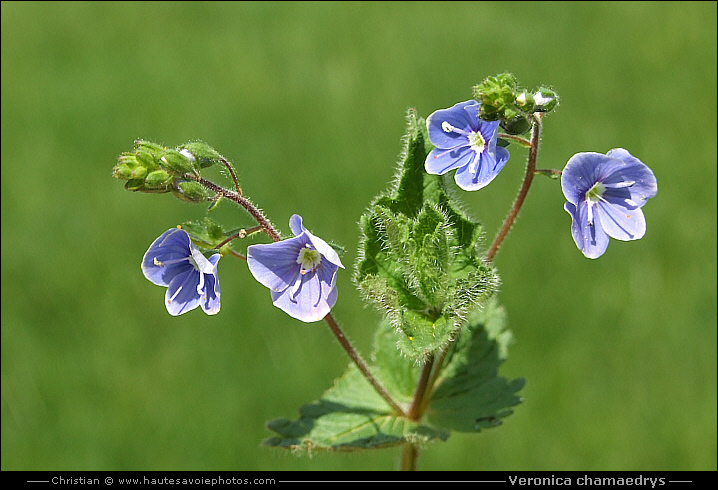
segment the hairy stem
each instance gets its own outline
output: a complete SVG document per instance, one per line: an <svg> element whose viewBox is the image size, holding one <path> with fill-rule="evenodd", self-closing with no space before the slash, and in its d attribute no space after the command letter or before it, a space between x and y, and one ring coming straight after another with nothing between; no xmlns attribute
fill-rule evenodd
<svg viewBox="0 0 718 490"><path fill-rule="evenodd" d="M368 366L343 333L330 313L324 317L325 322L327 323L339 342L360 371L369 382L375 390L389 405L398 416L406 417L406 415L404 411L392 397L382 384L371 372Z"/></svg>
<svg viewBox="0 0 718 490"><path fill-rule="evenodd" d="M429 359L424 363L416 389L413 396L411 404L407 412L407 417L411 420L418 421L423 414L422 408L424 405L424 399L427 393L428 384L434 363L434 356L430 355Z"/></svg>
<svg viewBox="0 0 718 490"><path fill-rule="evenodd" d="M190 174L185 174L185 177L191 178L207 188L217 193L238 204L248 211L263 230L272 240L276 242L281 240L281 236L260 210L245 197L236 192L221 187L206 179Z"/></svg>
<svg viewBox="0 0 718 490"><path fill-rule="evenodd" d="M398 416L405 417L405 412L392 397L379 380L374 376L361 356L344 334L330 313L323 317L330 329L356 366L376 391L389 405ZM245 197L236 192L225 189L204 178L187 174L186 177L191 178L210 190L231 200L246 209L258 223L259 227L275 242L280 241L281 237L279 233L259 209L255 206ZM239 237L240 232L234 238Z"/></svg>
<svg viewBox="0 0 718 490"><path fill-rule="evenodd" d="M531 133L529 153L524 179L516 198L510 210L508 215L486 254L484 261L491 262L494 258L503 241L507 235L518 215L519 211L525 200L535 174L536 161L537 157L540 138L541 118L542 113L535 113Z"/></svg>

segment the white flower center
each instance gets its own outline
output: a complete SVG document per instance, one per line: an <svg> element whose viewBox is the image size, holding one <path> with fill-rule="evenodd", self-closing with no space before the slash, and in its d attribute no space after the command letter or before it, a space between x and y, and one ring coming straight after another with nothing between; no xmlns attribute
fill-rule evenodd
<svg viewBox="0 0 718 490"><path fill-rule="evenodd" d="M468 133L469 147L478 154L484 151L485 145L485 141L483 137L480 132L479 131Z"/></svg>
<svg viewBox="0 0 718 490"><path fill-rule="evenodd" d="M600 201L604 199L602 197L606 190L606 188L601 182L597 182L587 191L585 195L588 207L588 224L593 226L593 207Z"/></svg>
<svg viewBox="0 0 718 490"><path fill-rule="evenodd" d="M300 274L306 274L311 272L317 268L321 261L321 255L318 251L314 249L308 244L301 249L296 260L297 264L301 265Z"/></svg>

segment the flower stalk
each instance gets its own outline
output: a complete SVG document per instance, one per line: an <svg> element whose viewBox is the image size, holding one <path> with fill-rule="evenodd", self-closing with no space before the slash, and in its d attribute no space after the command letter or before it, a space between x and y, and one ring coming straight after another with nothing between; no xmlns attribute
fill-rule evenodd
<svg viewBox="0 0 718 490"><path fill-rule="evenodd" d="M484 258L485 262L492 262L502 243L506 237L518 215L519 211L524 203L535 174L537 156L540 136L542 113L535 113L532 115L533 119L528 159L524 179L514 202L510 210L508 215L486 254Z"/></svg>
<svg viewBox="0 0 718 490"><path fill-rule="evenodd" d="M387 403L398 416L406 416L404 410L393 398L378 378L374 376L365 361L343 332L332 315L328 313L323 319L347 354L374 389ZM225 197L246 209L257 222L259 227L275 242L281 241L281 236L264 214L245 197L236 192L224 188L204 178L187 174L187 178L191 178L207 188Z"/></svg>

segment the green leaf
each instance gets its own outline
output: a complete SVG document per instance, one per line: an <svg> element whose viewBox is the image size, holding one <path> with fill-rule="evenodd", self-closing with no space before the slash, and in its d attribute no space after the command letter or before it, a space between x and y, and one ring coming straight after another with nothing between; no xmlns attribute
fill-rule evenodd
<svg viewBox="0 0 718 490"><path fill-rule="evenodd" d="M263 441L266 446L305 450L350 451L365 449L374 449L399 445L408 442L422 444L436 439L445 440L448 436L448 432L429 428L419 423L396 416L388 405L373 389L352 364L344 376L335 381L334 386L315 402L302 406L299 411L300 416L298 420L277 419L267 423L267 428L278 435ZM414 365L405 361L405 368L410 366L412 372L407 374L406 369L395 373L400 379L394 379L390 386L409 386L407 380L414 375ZM406 395L402 397L406 402Z"/></svg>
<svg viewBox="0 0 718 490"><path fill-rule="evenodd" d="M374 303L386 316L399 334L398 347L409 357L421 363L429 354L447 347L463 323L467 312L476 302L485 301L497 289L498 281L495 271L483 265L477 247L482 231L481 224L464 213L453 197L449 186L443 177L426 173L424 167L430 145L424 120L417 117L414 111L409 111L407 131L395 181L390 189L376 198L361 219L360 258L357 263L354 279L366 299Z"/></svg>
<svg viewBox="0 0 718 490"><path fill-rule="evenodd" d="M500 419L512 413L509 408L521 402L516 393L523 385L523 380L508 381L498 376L498 368L506 354L506 347L511 341L511 333L506 329L503 310L492 300L482 312L474 314L446 360L442 374L436 384L424 420L412 421L396 416L388 405L373 389L352 363L348 369L320 399L300 408L298 420L277 419L269 422L267 428L277 434L262 443L267 446L302 450L351 451L395 446L408 442L421 445L434 441L446 440L452 431L477 432L500 424ZM394 345L395 334L392 327L384 320L375 333L372 372L400 405L408 407L417 385L421 367L403 355Z"/></svg>
<svg viewBox="0 0 718 490"><path fill-rule="evenodd" d="M187 231L196 246L206 251L216 252L215 247L239 230L225 231L219 224L209 217L205 217L198 220L188 221L181 224L181 228ZM228 253L231 248L232 241L221 247L219 251L224 255Z"/></svg>
<svg viewBox="0 0 718 490"><path fill-rule="evenodd" d="M518 404L523 400L516 394L526 383L521 377L510 381L498 376L498 368L507 355L507 348L514 338L505 327L505 311L493 299L486 304L485 309L475 311L469 319L467 326L452 347L452 354L448 359L432 394L427 416L428 422L433 426L463 432L478 432L482 429L493 427L501 423L501 419L514 412L509 408Z"/></svg>

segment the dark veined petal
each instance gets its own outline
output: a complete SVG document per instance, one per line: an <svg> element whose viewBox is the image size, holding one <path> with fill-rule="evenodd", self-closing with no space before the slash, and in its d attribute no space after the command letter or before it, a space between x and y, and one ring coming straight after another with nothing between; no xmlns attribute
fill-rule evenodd
<svg viewBox="0 0 718 490"><path fill-rule="evenodd" d="M657 193L657 180L652 170L638 159L634 157L626 150L621 148L611 150L607 154L608 157L619 159L626 164L611 175L607 178L606 182L611 183L617 181L629 181L635 183L630 187L631 199L641 207L647 200L654 197Z"/></svg>
<svg viewBox="0 0 718 490"><path fill-rule="evenodd" d="M496 147L498 132L500 121L479 121L478 126L478 130L484 140L491 151ZM504 147L503 149L508 152Z"/></svg>
<svg viewBox="0 0 718 490"><path fill-rule="evenodd" d="M174 277L170 283L166 292L165 299L167 310L171 315L176 316L195 309L200 303L200 295L197 290L200 280L200 272L191 267L185 272L181 273Z"/></svg>
<svg viewBox="0 0 718 490"><path fill-rule="evenodd" d="M635 206L627 206L623 199L613 201L607 192L604 196L605 201L601 201L596 204L594 211L594 216L598 215L601 226L609 236L615 239L626 241L634 240L642 238L645 234L646 230L646 224L644 215L641 209Z"/></svg>
<svg viewBox="0 0 718 490"><path fill-rule="evenodd" d="M215 254L208 259L211 264L214 268L215 272L211 274L205 274L205 282L200 304L204 312L209 315L217 314L220 310L220 303L221 293L219 281L216 272L216 267L221 255L219 254Z"/></svg>
<svg viewBox="0 0 718 490"><path fill-rule="evenodd" d="M564 204L564 209L571 215L572 221L571 229L573 238L577 246L586 257L593 259L600 257L606 251L609 240L609 235L602 229L600 218L595 212L593 215L593 225L588 224L588 204L584 201L577 207L572 203L568 202Z"/></svg>
<svg viewBox="0 0 718 490"><path fill-rule="evenodd" d="M175 276L193 268L188 259L191 254L189 236L185 231L177 228L171 228L158 237L151 245L143 257L141 268L146 278L156 285L167 286Z"/></svg>
<svg viewBox="0 0 718 490"><path fill-rule="evenodd" d="M497 147L494 155L487 151L477 156L478 162L476 166L476 172L471 172L472 165L468 165L456 171L455 180L459 187L465 190L470 191L481 189L490 183L504 167L509 157L508 151L501 147Z"/></svg>
<svg viewBox="0 0 718 490"><path fill-rule="evenodd" d="M584 197L586 193L601 177L602 167L610 163L612 159L605 155L593 152L582 152L574 155L570 158L562 172L561 179L561 184L564 195L568 201L574 204L578 204Z"/></svg>
<svg viewBox="0 0 718 490"><path fill-rule="evenodd" d="M304 235L268 244L262 244L252 245L247 248L247 263L250 271L257 281L274 292L283 291L294 284L300 272L300 267L297 261L300 250L309 241Z"/></svg>
<svg viewBox="0 0 718 490"><path fill-rule="evenodd" d="M446 129L445 123L466 133L476 130L476 119L471 117L471 114L465 110L469 106L477 105L476 111L478 114L478 102L472 100L459 103L447 109L438 110L433 113L427 118L426 123L430 141L436 148L447 149L455 148L459 146L468 145L468 137L460 132L448 131Z"/></svg>
<svg viewBox="0 0 718 490"><path fill-rule="evenodd" d="M449 171L467 166L476 158L477 154L468 145L450 150L434 148L427 157L425 163L425 169L427 173L437 175L443 175Z"/></svg>
<svg viewBox="0 0 718 490"><path fill-rule="evenodd" d="M336 302L338 294L335 286L337 266L330 263L321 265L314 271L298 277L295 284L281 292L272 292L273 303L292 317L305 322L314 322L323 319L330 311Z"/></svg>

